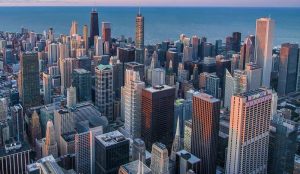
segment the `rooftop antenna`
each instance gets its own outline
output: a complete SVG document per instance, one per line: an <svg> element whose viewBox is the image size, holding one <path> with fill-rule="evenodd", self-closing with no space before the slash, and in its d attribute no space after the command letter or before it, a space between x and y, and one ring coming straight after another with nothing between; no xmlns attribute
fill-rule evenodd
<svg viewBox="0 0 300 174"><path fill-rule="evenodd" d="M138 14L140 17L141 13L141 5L140 0L138 0Z"/></svg>

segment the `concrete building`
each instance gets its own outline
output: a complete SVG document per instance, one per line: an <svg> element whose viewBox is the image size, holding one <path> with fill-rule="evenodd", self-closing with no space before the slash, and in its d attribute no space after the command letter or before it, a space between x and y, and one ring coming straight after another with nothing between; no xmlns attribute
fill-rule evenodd
<svg viewBox="0 0 300 174"><path fill-rule="evenodd" d="M273 39L274 21L270 18L259 18L261 19L257 19L256 23L255 52L256 63L263 69L262 82L262 86L269 88L270 86L270 82L272 67L272 55Z"/></svg>
<svg viewBox="0 0 300 174"><path fill-rule="evenodd" d="M202 164L200 169L200 173L213 174L216 172L217 144L219 129L220 105L220 100L217 99L210 95L203 93L201 93L193 96L193 106L192 129L192 138L191 142L192 142L191 150L192 154L193 154L202 160Z"/></svg>
<svg viewBox="0 0 300 174"><path fill-rule="evenodd" d="M136 29L135 33L136 31L135 38L135 44L136 48L144 48L144 18L140 12L140 9L139 12L136 17Z"/></svg>
<svg viewBox="0 0 300 174"><path fill-rule="evenodd" d="M237 94L232 97L231 102L229 137L227 154L226 167L226 173L267 173L268 154L269 136L269 132L271 113L272 91L264 89L258 89L258 90Z"/></svg>
<svg viewBox="0 0 300 174"><path fill-rule="evenodd" d="M161 143L155 143L152 145L151 158L151 163L150 168L153 174L169 174L169 162L168 151L165 145Z"/></svg>

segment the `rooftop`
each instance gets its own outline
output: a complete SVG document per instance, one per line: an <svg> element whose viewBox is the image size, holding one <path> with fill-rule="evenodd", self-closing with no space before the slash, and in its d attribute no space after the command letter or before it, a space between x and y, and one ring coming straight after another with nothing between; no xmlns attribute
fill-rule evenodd
<svg viewBox="0 0 300 174"><path fill-rule="evenodd" d="M17 145L22 145L17 147L19 148L15 148L12 150L7 151L5 147L4 146L0 147L0 157L2 157L18 153L26 151L31 151L31 149L28 143L27 142L23 142Z"/></svg>
<svg viewBox="0 0 300 174"><path fill-rule="evenodd" d="M110 65L105 65L101 64L97 66L97 69L102 70L107 70L112 69L112 66Z"/></svg>
<svg viewBox="0 0 300 174"><path fill-rule="evenodd" d="M202 92L199 93L194 95L194 97L199 98L203 100L207 101L211 103L219 102L220 100L216 98L215 98L212 96L208 94L204 93L200 93Z"/></svg>
<svg viewBox="0 0 300 174"><path fill-rule="evenodd" d="M179 157L180 156L186 160L191 164L193 164L198 163L202 160L198 158L197 157L190 153L185 150L182 150L176 153Z"/></svg>
<svg viewBox="0 0 300 174"><path fill-rule="evenodd" d="M167 85L156 85L158 86L148 87L150 88L145 88L145 90L151 92L151 93L158 92L171 89L175 88Z"/></svg>
<svg viewBox="0 0 300 174"><path fill-rule="evenodd" d="M147 174L151 173L151 169L144 164L145 163L138 161L140 160L138 160L122 165L121 168L123 168L128 174ZM140 170L139 168L140 166ZM143 173L142 172L143 170Z"/></svg>
<svg viewBox="0 0 300 174"><path fill-rule="evenodd" d="M96 136L96 139L102 143L105 147L107 147L117 144L121 142L128 141L128 139L126 139L124 135L118 131L114 131L104 134Z"/></svg>

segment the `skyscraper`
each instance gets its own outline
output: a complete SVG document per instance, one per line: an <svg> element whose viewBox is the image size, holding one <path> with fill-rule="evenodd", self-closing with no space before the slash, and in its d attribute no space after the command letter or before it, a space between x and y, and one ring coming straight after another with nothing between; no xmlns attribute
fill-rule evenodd
<svg viewBox="0 0 300 174"><path fill-rule="evenodd" d="M59 45L56 43L52 43L48 45L48 63L49 65L53 65L57 63L58 60L60 55L59 52Z"/></svg>
<svg viewBox="0 0 300 174"><path fill-rule="evenodd" d="M169 163L168 150L164 144L160 143L154 143L152 146L151 164L150 167L152 171L153 174L168 174L169 172Z"/></svg>
<svg viewBox="0 0 300 174"><path fill-rule="evenodd" d="M35 140L38 139L38 140L42 138L41 129L38 113L35 111L34 111L31 118L30 130L31 134L31 143L34 144L35 144Z"/></svg>
<svg viewBox="0 0 300 174"><path fill-rule="evenodd" d="M73 86L76 87L76 93L78 102L88 101L92 99L91 94L92 86L91 88L92 83L91 76L91 72L84 69L74 69L72 77L73 80L72 81Z"/></svg>
<svg viewBox="0 0 300 174"><path fill-rule="evenodd" d="M136 48L144 48L144 18L140 12L140 8L139 11L139 12L136 17L136 35L135 44Z"/></svg>
<svg viewBox="0 0 300 174"><path fill-rule="evenodd" d="M129 139L126 139L123 134L122 134L118 131L114 131L108 133L97 136L96 135L95 144L95 150L96 154L95 163L96 163L95 170L96 173L108 174L113 173L117 173L120 166L129 162Z"/></svg>
<svg viewBox="0 0 300 174"><path fill-rule="evenodd" d="M91 13L90 20L90 39L89 37L90 41L90 47L93 46L94 46L94 38L95 36L99 36L99 26L98 13L94 8Z"/></svg>
<svg viewBox="0 0 300 174"><path fill-rule="evenodd" d="M95 72L96 77L95 84L95 90L96 88L95 95L95 106L99 108L99 110L103 115L107 117L109 121L113 121L113 70L111 65L104 65L100 64L100 65L96 67Z"/></svg>
<svg viewBox="0 0 300 174"><path fill-rule="evenodd" d="M43 95L44 104L47 104L52 103L52 80L51 75L44 72L43 75L43 87L44 97Z"/></svg>
<svg viewBox="0 0 300 174"><path fill-rule="evenodd" d="M104 42L111 42L111 23L107 22L102 22L102 38Z"/></svg>
<svg viewBox="0 0 300 174"><path fill-rule="evenodd" d="M19 80L19 85L18 83L20 97L22 101L24 107L26 108L34 106L38 106L40 103L40 93L39 72L39 65L38 60L37 53L33 52L26 52L21 55L20 62L20 68L18 80Z"/></svg>
<svg viewBox="0 0 300 174"><path fill-rule="evenodd" d="M72 84L72 75L73 71L76 67L76 59L74 58L66 58L64 59L60 59L60 64L61 82L61 93L64 94L65 94L67 88L69 88Z"/></svg>
<svg viewBox="0 0 300 174"><path fill-rule="evenodd" d="M145 142L147 149L151 149L152 144L156 142L161 142L166 145L168 149L171 149L172 144L173 140L173 124L174 116L174 108L175 88L168 86L165 85L161 86L156 86L148 88L143 89L142 94L142 138Z"/></svg>
<svg viewBox="0 0 300 174"><path fill-rule="evenodd" d="M57 158L58 156L58 146L57 142L55 138L55 132L53 123L50 119L47 123L46 138L45 143L42 148L43 157L51 155L53 155L54 158Z"/></svg>
<svg viewBox="0 0 300 174"><path fill-rule="evenodd" d="M279 70L278 85L278 94L281 96L285 95L289 93L294 92L296 91L297 77L297 70L298 62L299 46L300 45L296 44L285 43L281 45L280 56Z"/></svg>
<svg viewBox="0 0 300 174"><path fill-rule="evenodd" d="M76 21L72 21L72 24L70 30L70 36L72 36L78 34L78 23Z"/></svg>
<svg viewBox="0 0 300 174"><path fill-rule="evenodd" d="M272 94L272 90L260 89L256 90L237 94L232 97L231 104L230 119L229 136L227 156L226 165L226 173L234 174L239 173L267 173L268 150L269 136L269 131L271 112Z"/></svg>
<svg viewBox="0 0 300 174"><path fill-rule="evenodd" d="M232 36L233 40L232 47L233 49L232 50L236 52L239 52L240 51L241 43L241 33L239 32L233 32Z"/></svg>
<svg viewBox="0 0 300 174"><path fill-rule="evenodd" d="M89 47L88 31L88 26L86 25L84 25L83 28L83 33L84 47L86 49L86 53L88 51Z"/></svg>
<svg viewBox="0 0 300 174"><path fill-rule="evenodd" d="M125 124L124 123L125 129L125 131L129 134L130 138L134 139L136 138L140 138L141 134L141 109L142 93L142 89L145 88L145 83L140 80L139 73L138 71L128 70L126 70L125 81L125 86L121 88L122 93L121 98L122 112L124 112Z"/></svg>
<svg viewBox="0 0 300 174"><path fill-rule="evenodd" d="M269 88L270 86L270 82L272 67L272 50L273 38L274 22L272 19L268 18L261 18L256 20L256 31L255 52L256 62L259 66L263 68L262 85L263 86Z"/></svg>
<svg viewBox="0 0 300 174"><path fill-rule="evenodd" d="M255 36L253 35L249 35L245 40L241 48L240 53L239 68L240 70L244 70L246 66L246 64L251 63L249 62L254 62L255 44Z"/></svg>
<svg viewBox="0 0 300 174"><path fill-rule="evenodd" d="M192 143L191 150L193 154L202 160L202 164L201 166L200 173L211 174L215 174L216 170L217 148L217 143L219 131L220 104L220 100L217 99L210 95L204 93L200 93L193 96L193 109L192 128L193 132L192 133Z"/></svg>

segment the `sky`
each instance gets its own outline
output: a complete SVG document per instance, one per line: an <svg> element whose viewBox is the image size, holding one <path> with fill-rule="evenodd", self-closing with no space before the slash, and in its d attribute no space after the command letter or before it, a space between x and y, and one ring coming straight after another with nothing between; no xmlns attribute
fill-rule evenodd
<svg viewBox="0 0 300 174"><path fill-rule="evenodd" d="M218 6L240 7L238 6L247 7L300 7L300 0L0 0L0 7L3 6Z"/></svg>

